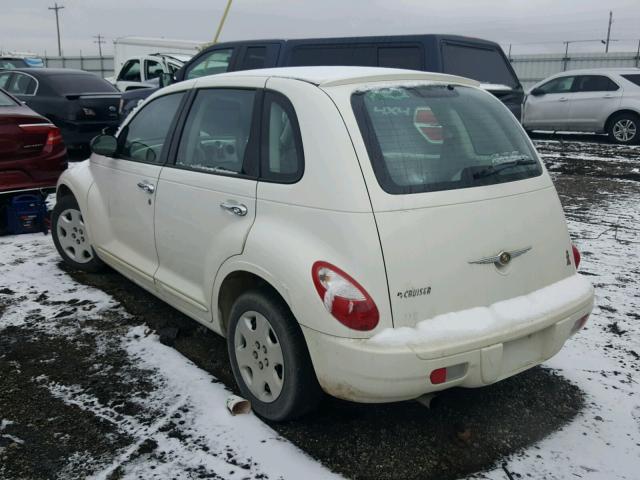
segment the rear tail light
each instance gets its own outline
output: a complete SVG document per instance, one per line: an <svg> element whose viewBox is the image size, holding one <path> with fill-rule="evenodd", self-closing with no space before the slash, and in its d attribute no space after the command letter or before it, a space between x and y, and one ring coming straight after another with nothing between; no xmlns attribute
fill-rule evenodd
<svg viewBox="0 0 640 480"><path fill-rule="evenodd" d="M85 117L95 117L96 115L96 113L94 109L84 107L83 106L82 111Z"/></svg>
<svg viewBox="0 0 640 480"><path fill-rule="evenodd" d="M572 251L574 260L575 268L578 269L581 259L581 255L579 251L576 246L572 244Z"/></svg>
<svg viewBox="0 0 640 480"><path fill-rule="evenodd" d="M586 324L590 315L586 314L577 320L576 321L573 326L571 332L572 335L582 329Z"/></svg>
<svg viewBox="0 0 640 480"><path fill-rule="evenodd" d="M362 286L342 270L326 262L318 261L313 264L312 271L312 278L317 291L328 312L341 323L354 330L365 331L371 330L376 327L379 321L379 312L373 300Z"/></svg>
<svg viewBox="0 0 640 480"><path fill-rule="evenodd" d="M59 145L63 143L63 139L59 128L50 123L35 123L33 124L23 124L19 125L20 129L27 133L36 134L48 134L43 149L46 152L51 152L54 146Z"/></svg>

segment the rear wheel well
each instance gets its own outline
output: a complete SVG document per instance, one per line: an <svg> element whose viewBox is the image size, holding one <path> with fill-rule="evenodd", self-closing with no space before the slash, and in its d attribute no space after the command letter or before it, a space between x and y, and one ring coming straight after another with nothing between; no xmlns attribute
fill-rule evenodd
<svg viewBox="0 0 640 480"><path fill-rule="evenodd" d="M70 196L74 196L72 191L66 185L62 184L60 184L57 189L56 195L56 199L60 201L63 197Z"/></svg>
<svg viewBox="0 0 640 480"><path fill-rule="evenodd" d="M626 109L627 110L620 110L613 113L608 117L605 123L604 130L608 133L611 127L611 123L614 118L615 117L621 114L629 114L636 117L636 118L640 117L639 113L635 111Z"/></svg>
<svg viewBox="0 0 640 480"><path fill-rule="evenodd" d="M229 316L232 307L236 299L245 292L252 290L260 290L270 295L275 299L280 302L290 310L289 306L280 293L268 282L261 277L252 273L245 271L236 271L229 274L223 281L219 290L218 301L218 312L220 320L222 333L226 336L229 323Z"/></svg>

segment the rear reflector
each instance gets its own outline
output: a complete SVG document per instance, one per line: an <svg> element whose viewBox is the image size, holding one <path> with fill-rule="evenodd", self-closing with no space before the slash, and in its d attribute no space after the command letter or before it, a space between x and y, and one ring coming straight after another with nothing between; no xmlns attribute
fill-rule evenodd
<svg viewBox="0 0 640 480"><path fill-rule="evenodd" d="M447 381L447 369L445 368L439 368L434 370L433 370L430 375L430 380L432 384L441 384Z"/></svg>
<svg viewBox="0 0 640 480"><path fill-rule="evenodd" d="M342 270L327 262L317 261L312 265L312 279L319 295L327 311L342 324L354 330L365 331L371 330L376 327L379 321L379 312L373 300L362 286Z"/></svg>
<svg viewBox="0 0 640 480"><path fill-rule="evenodd" d="M586 314L580 318L575 322L573 327L571 331L571 335L577 332L583 328L586 324L588 320L590 314Z"/></svg>
<svg viewBox="0 0 640 480"><path fill-rule="evenodd" d="M578 269L581 259L581 255L579 251L576 246L572 244L572 251L574 259L574 264L576 269Z"/></svg>

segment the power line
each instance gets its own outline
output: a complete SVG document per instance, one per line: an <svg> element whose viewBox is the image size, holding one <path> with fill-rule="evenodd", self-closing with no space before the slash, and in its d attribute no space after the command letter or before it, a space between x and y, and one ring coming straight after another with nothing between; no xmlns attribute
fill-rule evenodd
<svg viewBox="0 0 640 480"><path fill-rule="evenodd" d="M54 5L54 7L48 7L49 10L54 10L55 12L56 20L57 36L58 48L58 52L59 56L62 56L61 41L60 35L59 16L59 10L66 8L62 5L58 6L57 1Z"/></svg>

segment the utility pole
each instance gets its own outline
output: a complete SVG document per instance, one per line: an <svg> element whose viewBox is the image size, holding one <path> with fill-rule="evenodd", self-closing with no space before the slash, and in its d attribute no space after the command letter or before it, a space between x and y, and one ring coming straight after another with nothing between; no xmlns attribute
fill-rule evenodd
<svg viewBox="0 0 640 480"><path fill-rule="evenodd" d="M215 35L213 42L213 44L217 43L221 32L227 17L229 11L233 0L228 0L227 4Z"/></svg>
<svg viewBox="0 0 640 480"><path fill-rule="evenodd" d="M101 45L105 42L104 37L100 34L97 35L92 38L96 38L97 39L93 42L98 44L98 45L100 61L100 74L103 78L104 76L104 68L102 50Z"/></svg>
<svg viewBox="0 0 640 480"><path fill-rule="evenodd" d="M607 33L605 48L605 53L608 53L610 40L610 36L612 23L612 11L610 11L609 14L608 30Z"/></svg>
<svg viewBox="0 0 640 480"><path fill-rule="evenodd" d="M62 56L61 43L60 37L59 16L59 10L63 9L65 7L61 5L59 7L57 3L58 2L56 2L54 7L48 7L49 10L54 10L55 12L56 19L57 35L58 49L58 53L60 57Z"/></svg>

